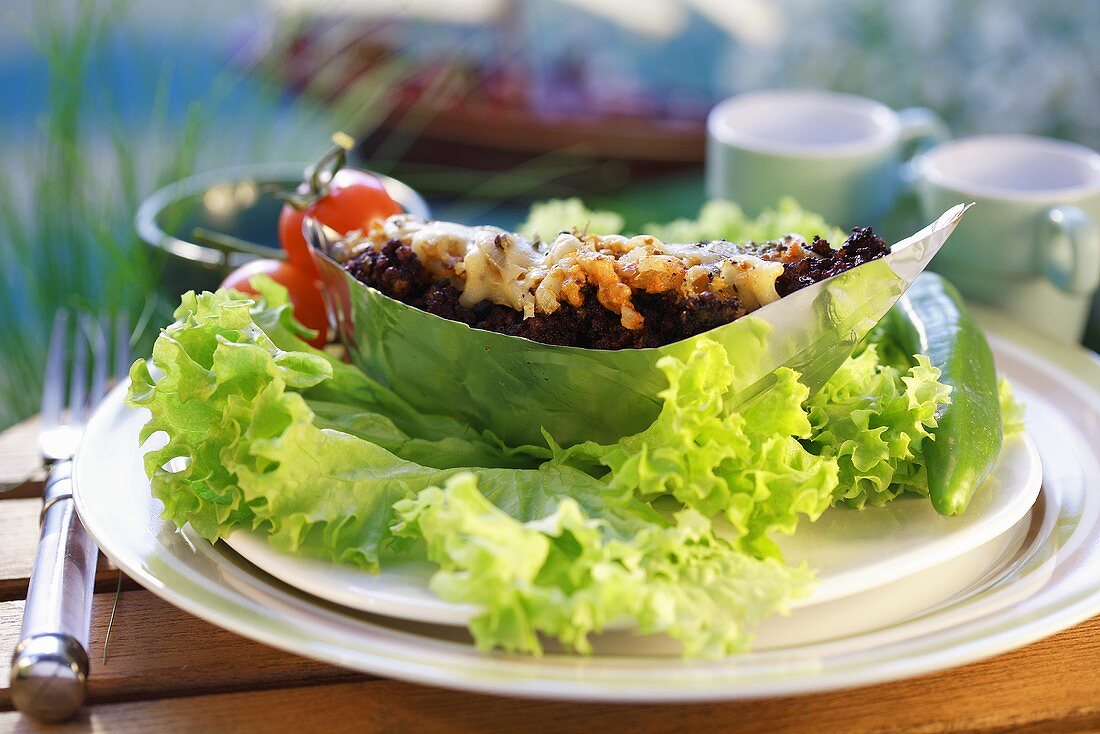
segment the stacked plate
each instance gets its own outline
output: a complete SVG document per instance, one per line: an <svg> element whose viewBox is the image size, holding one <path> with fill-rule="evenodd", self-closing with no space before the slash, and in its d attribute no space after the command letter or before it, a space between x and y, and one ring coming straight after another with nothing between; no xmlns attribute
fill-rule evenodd
<svg viewBox="0 0 1100 734"><path fill-rule="evenodd" d="M161 520L144 474L136 436L146 416L125 407L123 391L116 391L92 420L76 464L77 501L83 520L109 557L132 577L179 607L236 632L293 652L375 673L437 685L519 695L600 700L694 700L777 695L877 682L959 664L1030 642L1100 612L1100 449L1090 438L1100 426L1100 367L1082 351L1042 341L988 314L985 319L999 363L1028 409L1028 434L1008 441L996 470L962 518L939 517L924 499L907 499L864 511L832 510L782 542L785 558L817 568L819 582L813 595L794 604L790 616L770 619L760 628L753 653L714 661L682 660L670 639L637 637L628 629L609 630L596 641L597 654L585 658L553 651L541 658L477 652L463 626L475 609L440 601L426 589L430 567L407 564L376 575L288 555L272 549L263 537L238 531L227 543L211 545L188 529L178 532Z"/></svg>

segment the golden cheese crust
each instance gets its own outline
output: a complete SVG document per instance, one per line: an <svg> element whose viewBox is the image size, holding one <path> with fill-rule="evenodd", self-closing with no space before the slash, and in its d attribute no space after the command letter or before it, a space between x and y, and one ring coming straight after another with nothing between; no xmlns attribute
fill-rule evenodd
<svg viewBox="0 0 1100 734"><path fill-rule="evenodd" d="M638 294L669 294L681 298L707 297L739 303L749 312L780 298L775 286L787 262L817 256L797 234L760 245L719 241L687 244L665 243L649 235L630 237L564 231L551 242L533 241L495 227L426 221L406 215L396 215L374 225L368 232L353 234L341 244L348 260L369 249L378 252L390 242L408 247L432 276L447 280L461 292L460 304L468 308L485 301L517 310L525 318L557 312L564 304L580 309L588 298L595 298L602 307L618 315L624 329L643 329L646 319L634 304Z"/></svg>

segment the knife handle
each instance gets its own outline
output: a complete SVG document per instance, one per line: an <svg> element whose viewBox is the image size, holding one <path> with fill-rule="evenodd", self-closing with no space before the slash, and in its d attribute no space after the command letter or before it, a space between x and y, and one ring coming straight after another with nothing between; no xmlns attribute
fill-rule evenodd
<svg viewBox="0 0 1100 734"><path fill-rule="evenodd" d="M13 655L10 682L11 699L15 707L33 718L50 722L63 721L77 711L83 703L89 666L87 647L90 629L91 605L98 552L96 545L79 520L72 497L72 461L62 461L51 466L45 490L38 543L27 594L20 640Z"/></svg>

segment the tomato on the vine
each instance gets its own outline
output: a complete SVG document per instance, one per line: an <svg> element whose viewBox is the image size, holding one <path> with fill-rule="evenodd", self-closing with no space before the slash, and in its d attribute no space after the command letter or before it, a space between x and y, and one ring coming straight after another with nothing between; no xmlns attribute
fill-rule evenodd
<svg viewBox="0 0 1100 734"><path fill-rule="evenodd" d="M305 326L317 332L317 336L307 341L314 347L323 348L328 340L329 323L327 309L319 283L312 274L289 262L270 259L258 259L245 264L232 272L221 284L221 288L230 288L253 295L258 295L258 291L251 285L251 280L258 275L265 275L281 285L287 288L296 319Z"/></svg>
<svg viewBox="0 0 1100 734"><path fill-rule="evenodd" d="M286 287L298 321L318 334L309 343L319 349L326 344L329 336L329 321L319 273L302 230L304 219L309 216L341 235L357 230L366 230L375 221L404 210L389 196L379 178L365 171L345 168L346 154L354 144L346 135L338 134L333 137L335 146L304 172L303 181L294 192L283 195L285 203L280 213L278 228L280 242L287 256L287 262L266 259L250 262L230 274L221 285L256 295L249 281L257 275L264 274Z"/></svg>
<svg viewBox="0 0 1100 734"><path fill-rule="evenodd" d="M374 221L402 212L403 208L389 196L379 178L369 172L344 167L351 142L346 136L338 135L333 137L336 146L325 154L317 163L307 169L302 183L295 192L284 197L286 202L280 214L279 225L280 241L292 264L319 277L302 231L302 222L308 215L342 236L356 230L367 230Z"/></svg>

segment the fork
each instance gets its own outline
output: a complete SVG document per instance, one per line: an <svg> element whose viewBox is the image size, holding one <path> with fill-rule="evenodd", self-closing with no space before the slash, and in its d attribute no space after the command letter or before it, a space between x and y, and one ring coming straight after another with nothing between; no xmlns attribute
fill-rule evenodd
<svg viewBox="0 0 1100 734"><path fill-rule="evenodd" d="M42 399L39 450L49 471L40 516L40 533L27 595L20 640L11 659L10 694L15 707L35 719L48 722L64 721L79 709L85 697L89 664L87 651L91 607L98 549L76 514L72 492L72 460L89 413L106 395L111 360L109 322L82 311L78 315L70 338L70 314L62 308L55 313L49 344ZM130 333L127 319L122 315L114 320L113 376L117 381L125 377L130 355ZM66 343L71 341L67 415L63 411L66 388ZM89 383L89 350L91 358Z"/></svg>

